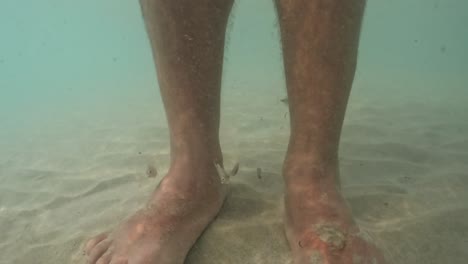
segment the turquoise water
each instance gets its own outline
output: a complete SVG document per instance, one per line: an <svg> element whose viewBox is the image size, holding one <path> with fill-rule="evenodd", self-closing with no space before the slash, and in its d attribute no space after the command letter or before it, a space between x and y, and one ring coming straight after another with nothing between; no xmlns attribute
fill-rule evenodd
<svg viewBox="0 0 468 264"><path fill-rule="evenodd" d="M1 4L0 85L3 92L1 99L2 111L15 109L15 120L28 119L27 109L49 109L56 103L73 101L77 104L98 100L108 102L113 97L138 94L145 95L156 83L153 65L138 5L129 1L81 1L77 3L66 1L28 1L20 4L12 0L3 0ZM445 93L453 88L455 93L466 86L468 63L466 24L468 3L462 0L432 1L415 0L407 1L391 1L375 0L369 1L361 41L358 75L356 85L364 84L375 89L390 85L397 87L416 86ZM281 59L279 48L277 24L272 3L268 0L248 1L238 1L233 16L229 37L225 81L225 88L243 81L247 86L268 87L281 87L283 82ZM412 89L408 88L402 92L411 93Z"/></svg>
<svg viewBox="0 0 468 264"><path fill-rule="evenodd" d="M0 0L0 182L5 182L5 193L0 195L0 217L11 209L24 206L24 199L40 199L41 195L29 196L23 186L33 189L36 184L52 193L64 191L58 181L51 180L50 186L39 177L25 177L24 170L36 172L45 171L55 166L75 175L88 163L87 156L97 153L95 135L107 131L120 145L111 146L116 149L129 147L136 150L123 135L146 135L152 132L135 128L146 121L158 127L160 135L166 135L164 114L157 87L157 81L149 44L137 1L112 0L90 1L59 1L55 0L27 1ZM460 131L455 146L463 161L468 151L466 141L468 86L468 2L463 0L385 0L369 0L362 30L358 67L350 104L351 109L363 109L382 104L388 106L381 112L394 112L392 119L396 126L401 122L412 123L411 112L420 120L434 116L453 125L453 129L433 126L437 139L450 141L454 130ZM235 103L245 100L262 108L284 97L285 89L278 30L274 7L271 0L238 0L230 22L223 80L224 126L227 131L243 121L230 121L233 112L245 110ZM38 233L33 241L19 233L5 233L6 229L20 230L32 220L33 215L11 214L0 220L0 233L11 239L0 243L0 256L10 255L5 263L40 263L55 253L51 249L24 251L25 258L15 258L11 245L35 245L40 248L42 239L46 240L50 232ZM396 239L389 235L380 237L389 253L400 263L423 258L424 250L414 250L407 254L389 244ZM76 251L84 233L65 241L71 241L55 263L68 260ZM453 261L468 257L443 242L433 246ZM95 229L91 222L77 227L72 232L84 232L85 227ZM461 162L451 164L458 167L462 177L468 177ZM362 112L350 110L348 124ZM53 215L60 207L45 209ZM468 217L466 207L460 217ZM41 262L31 262L35 255ZM59 224L66 220L54 218ZM7 193L16 187L14 195Z"/></svg>

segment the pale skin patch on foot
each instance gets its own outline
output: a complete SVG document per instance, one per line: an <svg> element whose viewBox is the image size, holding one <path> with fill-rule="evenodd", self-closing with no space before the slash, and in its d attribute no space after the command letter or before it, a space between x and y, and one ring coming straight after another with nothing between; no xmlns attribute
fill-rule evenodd
<svg viewBox="0 0 468 264"><path fill-rule="evenodd" d="M337 250L342 250L346 245L346 234L341 231L336 227L329 225L321 225L317 227L315 231L317 235L323 242Z"/></svg>

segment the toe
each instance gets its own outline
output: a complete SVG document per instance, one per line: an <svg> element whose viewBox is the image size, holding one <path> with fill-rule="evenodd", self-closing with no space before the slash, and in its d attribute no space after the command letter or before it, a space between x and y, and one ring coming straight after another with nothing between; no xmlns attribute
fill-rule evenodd
<svg viewBox="0 0 468 264"><path fill-rule="evenodd" d="M114 257L110 263L111 264L128 264L128 260L120 257Z"/></svg>
<svg viewBox="0 0 468 264"><path fill-rule="evenodd" d="M107 233L102 233L98 235L89 240L86 244L84 249L87 255L89 255L89 254L94 247L95 246L100 242L107 238Z"/></svg>
<svg viewBox="0 0 468 264"><path fill-rule="evenodd" d="M91 264L96 264L96 261L106 252L109 247L112 241L107 239L100 242L95 246L93 248L90 252L88 256L88 263Z"/></svg>
<svg viewBox="0 0 468 264"><path fill-rule="evenodd" d="M112 258L112 255L110 251L108 251L102 255L98 260L96 263L97 264L109 264Z"/></svg>

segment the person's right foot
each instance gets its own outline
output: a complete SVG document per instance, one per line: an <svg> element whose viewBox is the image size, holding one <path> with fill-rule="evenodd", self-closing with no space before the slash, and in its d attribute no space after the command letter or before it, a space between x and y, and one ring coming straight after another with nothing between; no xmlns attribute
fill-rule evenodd
<svg viewBox="0 0 468 264"><path fill-rule="evenodd" d="M202 167L198 164L194 166L187 165L181 166L174 166L163 180L152 196L146 207L136 213L112 232L99 235L89 240L85 247L85 252L88 257L88 264L182 264L188 252L203 231L215 217L219 211L225 198L225 186L222 185L216 168L213 164Z"/></svg>

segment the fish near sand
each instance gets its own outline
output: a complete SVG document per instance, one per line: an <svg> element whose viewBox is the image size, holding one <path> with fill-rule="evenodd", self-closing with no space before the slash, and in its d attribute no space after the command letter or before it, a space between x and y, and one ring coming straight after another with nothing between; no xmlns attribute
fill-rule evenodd
<svg viewBox="0 0 468 264"><path fill-rule="evenodd" d="M152 178L156 178L158 174L156 167L152 165L148 165L147 168L146 173L147 177Z"/></svg>

